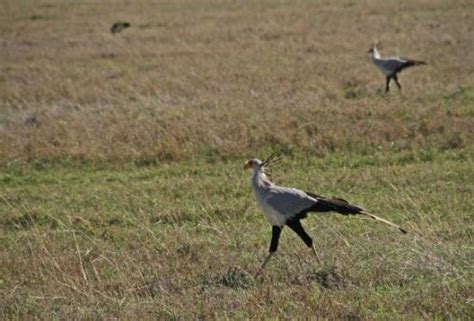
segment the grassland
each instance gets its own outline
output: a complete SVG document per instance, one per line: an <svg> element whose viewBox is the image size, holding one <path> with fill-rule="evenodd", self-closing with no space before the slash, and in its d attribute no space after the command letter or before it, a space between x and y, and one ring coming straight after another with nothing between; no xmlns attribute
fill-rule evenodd
<svg viewBox="0 0 474 321"><path fill-rule="evenodd" d="M474 315L473 253L474 170L474 4L468 1L190 1L114 1L88 2L5 0L0 6L0 319L199 319L300 318L361 320L428 319L472 319ZM348 199L406 227L411 232L406 236L370 221L339 216L311 217L304 222L325 261L318 265L299 238L284 230L279 253L261 279L253 276L267 251L271 230L254 205L243 163L249 157L263 157L276 149L285 159L274 171L275 182ZM383 78L366 58L367 47L375 40L383 41L383 53L425 59L429 65L402 73L403 93L383 94ZM109 33L112 22L128 20L133 26L116 36Z"/></svg>

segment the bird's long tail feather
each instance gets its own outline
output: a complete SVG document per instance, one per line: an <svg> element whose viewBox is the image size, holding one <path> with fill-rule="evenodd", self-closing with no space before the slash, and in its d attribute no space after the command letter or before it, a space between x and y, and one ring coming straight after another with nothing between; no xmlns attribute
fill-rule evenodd
<svg viewBox="0 0 474 321"><path fill-rule="evenodd" d="M406 235L407 231L396 224L375 215L367 212L362 208L356 205L350 203L343 199L339 198L329 198L318 195L310 192L305 192L310 196L317 200L316 204L313 205L309 210L309 212L328 212L333 211L343 215L363 215L369 217L374 220L379 221L396 228L400 231Z"/></svg>
<svg viewBox="0 0 474 321"><path fill-rule="evenodd" d="M412 65L416 66L417 65L425 65L426 63L425 61L415 60L411 60L409 61Z"/></svg>
<svg viewBox="0 0 474 321"><path fill-rule="evenodd" d="M404 229L398 225L387 220L370 213L364 211L362 212L356 213L359 215L364 215L369 217L374 220L382 222L398 229L399 229L399 231L405 234L407 233L407 230Z"/></svg>
<svg viewBox="0 0 474 321"><path fill-rule="evenodd" d="M408 59L400 68L400 71L407 68L415 66L424 65L427 63L424 61Z"/></svg>

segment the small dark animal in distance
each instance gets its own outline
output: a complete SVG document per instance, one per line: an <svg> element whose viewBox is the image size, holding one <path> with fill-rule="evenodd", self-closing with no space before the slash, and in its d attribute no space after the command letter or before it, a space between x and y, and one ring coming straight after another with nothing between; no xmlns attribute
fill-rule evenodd
<svg viewBox="0 0 474 321"><path fill-rule="evenodd" d="M130 23L126 22L117 22L112 25L111 30L112 34L118 33L124 30L125 29L130 27Z"/></svg>

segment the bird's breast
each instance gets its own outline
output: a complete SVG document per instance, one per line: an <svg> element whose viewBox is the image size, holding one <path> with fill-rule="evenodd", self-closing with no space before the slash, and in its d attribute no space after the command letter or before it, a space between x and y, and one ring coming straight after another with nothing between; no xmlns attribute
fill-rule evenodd
<svg viewBox="0 0 474 321"><path fill-rule="evenodd" d="M389 68L388 67L386 61L380 60L375 60L374 58L374 63L382 73L386 76L390 75L395 71L391 69Z"/></svg>
<svg viewBox="0 0 474 321"><path fill-rule="evenodd" d="M273 226L281 226L285 225L287 218L281 213L280 213L267 204L266 201L267 194L266 192L262 190L258 190L254 189L254 192L257 204L265 216L268 222Z"/></svg>

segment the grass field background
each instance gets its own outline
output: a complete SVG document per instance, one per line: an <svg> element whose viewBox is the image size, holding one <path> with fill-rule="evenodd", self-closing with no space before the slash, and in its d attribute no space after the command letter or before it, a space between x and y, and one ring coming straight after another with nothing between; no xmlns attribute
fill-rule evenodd
<svg viewBox="0 0 474 321"><path fill-rule="evenodd" d="M0 319L118 319L309 318L358 320L385 319L472 319L474 314L473 252L474 172L474 4L470 1L183 1L60 1L4 0L0 4ZM343 197L409 229L409 235L357 217L310 216L304 223L325 262L318 265L303 243L290 231L284 230L278 255L270 262L263 278L253 277L267 252L272 230L255 205L243 164L247 158L265 156L277 150L285 159L273 172L275 182L327 195ZM427 65L401 73L402 94L394 87L389 94L383 94L384 78L368 60L367 51L373 41L382 41L382 55L403 55L427 61ZM120 20L131 22L131 28L112 36L110 25Z"/></svg>

